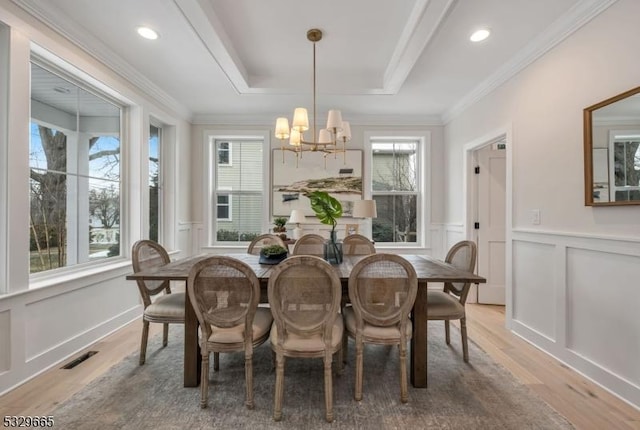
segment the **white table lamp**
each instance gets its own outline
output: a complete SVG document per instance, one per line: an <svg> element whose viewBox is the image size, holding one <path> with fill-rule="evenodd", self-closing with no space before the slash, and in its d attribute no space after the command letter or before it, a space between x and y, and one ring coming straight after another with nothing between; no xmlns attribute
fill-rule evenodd
<svg viewBox="0 0 640 430"><path fill-rule="evenodd" d="M353 207L352 216L356 218L377 218L376 200L355 200Z"/></svg>
<svg viewBox="0 0 640 430"><path fill-rule="evenodd" d="M306 219L305 216L301 210L292 210L289 221L289 223L293 223L297 225L293 230L293 238L297 240L301 237L302 233L302 229L300 227L300 223L304 223Z"/></svg>

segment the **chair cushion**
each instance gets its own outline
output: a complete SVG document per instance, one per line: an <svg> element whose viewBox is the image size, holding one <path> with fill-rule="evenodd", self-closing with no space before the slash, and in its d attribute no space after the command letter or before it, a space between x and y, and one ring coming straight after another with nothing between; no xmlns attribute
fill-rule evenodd
<svg viewBox="0 0 640 430"><path fill-rule="evenodd" d="M231 328L221 328L212 326L212 332L208 340L209 342L222 343L240 343L244 341L244 334L245 324L243 323L239 325ZM263 337L268 333L273 321L270 309L266 308L257 308L253 323L253 340L259 339Z"/></svg>
<svg viewBox="0 0 640 430"><path fill-rule="evenodd" d="M316 334L310 337L303 337L290 332L283 344L285 350L301 352L319 352L324 350L324 344L321 334ZM339 314L333 326L331 343L331 347L335 349L341 344L344 328L343 320ZM276 324L273 324L270 335L270 341L272 345L277 345L278 341L278 333Z"/></svg>
<svg viewBox="0 0 640 430"><path fill-rule="evenodd" d="M172 293L158 296L156 300L144 310L144 319L153 322L167 322L182 323L184 322L185 308L185 293Z"/></svg>
<svg viewBox="0 0 640 430"><path fill-rule="evenodd" d="M459 299L449 294L442 291L435 291L429 290L427 293L427 317L429 320L450 319L459 319L465 316L465 310L463 305L459 301Z"/></svg>
<svg viewBox="0 0 640 430"><path fill-rule="evenodd" d="M378 339L385 341L396 340L400 341L400 331L396 325L390 326L377 326L364 322L363 334L365 338ZM344 315L346 330L355 337L356 329L356 320L355 313L352 306L347 306L343 311ZM407 318L407 337L409 340L412 336L412 322Z"/></svg>

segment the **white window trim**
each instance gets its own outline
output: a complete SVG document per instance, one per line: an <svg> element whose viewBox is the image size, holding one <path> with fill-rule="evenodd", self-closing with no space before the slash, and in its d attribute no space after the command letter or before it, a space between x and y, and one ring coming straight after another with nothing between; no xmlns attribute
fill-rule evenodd
<svg viewBox="0 0 640 430"><path fill-rule="evenodd" d="M202 189L204 193L203 198L203 213L202 218L206 223L203 230L204 245L199 248L203 249L226 248L245 248L246 244L242 242L234 243L232 247L228 242L218 242L213 227L214 212L209 209L217 206L213 204L217 187L214 168L218 168L217 159L217 151L213 149L217 140L230 139L236 140L247 139L259 139L264 142L263 159L263 195L270 196L270 170L271 142L270 138L271 134L270 130L225 130L205 129L203 133L203 143L204 147L202 160L203 182ZM270 204L270 199L266 197L263 201L262 214L262 231L268 231L270 224L269 212Z"/></svg>
<svg viewBox="0 0 640 430"><path fill-rule="evenodd" d="M367 161L364 162L363 189L363 199L372 199L372 191L371 187L372 179L372 141L380 139L397 139L402 140L413 139L418 142L418 157L419 161L418 174L417 221L418 230L415 243L389 242L377 243L375 247L386 248L409 249L427 249L431 247L430 229L431 223L431 168L431 131L427 130L418 131L410 130L382 130L380 131L364 131L364 155Z"/></svg>

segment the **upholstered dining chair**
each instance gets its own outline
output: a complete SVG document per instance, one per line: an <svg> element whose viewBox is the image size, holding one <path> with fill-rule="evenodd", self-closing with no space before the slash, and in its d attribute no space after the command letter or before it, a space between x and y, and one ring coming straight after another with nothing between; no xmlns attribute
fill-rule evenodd
<svg viewBox="0 0 640 430"><path fill-rule="evenodd" d="M274 234L262 234L253 239L249 245L247 251L248 254L256 255L260 255L260 250L264 247L274 245L278 245L286 249L287 249L287 246L282 239L278 236Z"/></svg>
<svg viewBox="0 0 640 430"><path fill-rule="evenodd" d="M332 357L338 351L338 364L342 366L341 341L343 334L343 321L339 314L341 291L340 279L329 263L317 256L291 256L276 266L268 281L268 297L274 320L270 336L271 345L276 355L276 377L273 420L280 421L282 417L285 357L324 358L324 381L325 417L328 422L333 422Z"/></svg>
<svg viewBox="0 0 640 430"><path fill-rule="evenodd" d="M168 334L169 324L184 324L185 316L185 292L171 292L170 281L150 280L137 280L137 285L144 305L143 320L143 327L140 351L139 364L143 365L146 360L146 353L150 323L163 323L163 348L168 344ZM149 240L139 240L132 246L132 264L134 272L164 266L170 262L170 258L164 247L156 242Z"/></svg>
<svg viewBox="0 0 640 430"><path fill-rule="evenodd" d="M354 398L358 401L362 400L364 343L383 345L399 345L400 379L400 398L403 403L408 402L407 369L407 343L412 337L412 327L409 315L417 296L417 275L410 262L398 255L380 253L366 256L354 266L350 274L348 288L352 306L344 308L345 331L349 336L355 339L356 361L355 393Z"/></svg>
<svg viewBox="0 0 640 430"><path fill-rule="evenodd" d="M343 251L344 255L368 255L376 253L376 249L373 242L365 236L358 234L352 234L346 236L343 240Z"/></svg>
<svg viewBox="0 0 640 430"><path fill-rule="evenodd" d="M427 295L427 320L444 320L445 328L445 338L448 346L450 343L450 320L460 320L460 328L463 352L463 361L469 362L468 350L465 305L471 283L444 283L444 288L442 291L438 290L428 290ZM476 264L477 248L475 242L471 241L462 241L453 245L448 252L445 261L460 269L473 273Z"/></svg>
<svg viewBox="0 0 640 430"><path fill-rule="evenodd" d="M294 247L292 251L292 255L312 255L320 257L324 257L324 244L326 241L326 239L319 235L310 233L302 236L295 241Z"/></svg>
<svg viewBox="0 0 640 430"><path fill-rule="evenodd" d="M220 353L239 351L245 351L245 404L250 409L254 408L253 395L253 349L266 341L273 321L270 310L266 308L258 308L260 293L260 283L254 272L247 264L232 257L220 256L211 256L199 262L191 269L187 283L187 291L200 326L199 343L202 355L201 370L201 407L206 409L208 398L209 370L209 353L214 352L214 370L218 370L217 359Z"/></svg>

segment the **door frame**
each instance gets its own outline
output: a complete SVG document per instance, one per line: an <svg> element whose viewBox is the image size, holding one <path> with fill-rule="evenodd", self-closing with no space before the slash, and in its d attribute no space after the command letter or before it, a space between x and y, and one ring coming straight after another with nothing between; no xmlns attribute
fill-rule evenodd
<svg viewBox="0 0 640 430"><path fill-rule="evenodd" d="M504 137L506 144L506 152L505 211L505 295L505 326L511 330L513 312L512 289L513 280L512 261L512 231L513 197L512 193L513 175L512 163L513 153L512 127L509 123L463 145L463 208L464 224L463 228L466 239L471 240L474 236L475 209L476 205L474 162L474 155L475 151Z"/></svg>

